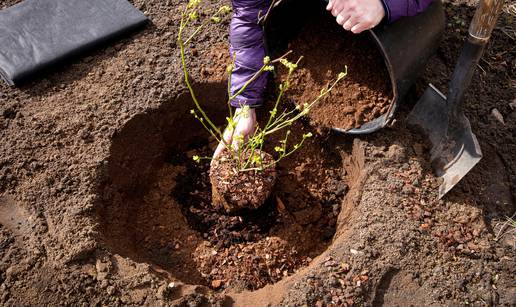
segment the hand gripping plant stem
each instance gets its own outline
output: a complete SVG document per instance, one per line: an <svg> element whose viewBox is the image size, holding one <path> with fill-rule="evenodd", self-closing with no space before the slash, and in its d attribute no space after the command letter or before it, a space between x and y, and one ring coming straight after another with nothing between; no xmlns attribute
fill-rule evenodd
<svg viewBox="0 0 516 307"><path fill-rule="evenodd" d="M210 22L220 23L228 17L232 9L226 6L220 7L211 17L204 20L188 32L192 33L185 39L185 33L188 29L188 25L198 19L197 9L201 0L190 0L182 13L177 40L179 45L182 66L185 82L195 106L190 112L214 138L225 145L236 165L236 172L253 171L262 171L274 165L284 158L289 156L301 147L306 139L312 137L311 133L304 134L301 140L289 148L288 143L291 130L287 129L296 121L309 113L313 106L329 93L347 74L347 66L343 72L339 73L336 79L323 88L315 99L310 102L297 105L295 109L278 111L282 98L290 86L290 81L302 58L302 56L294 63L287 60L288 53L275 60L265 57L261 68L239 89L231 94L231 77L228 78L228 97L227 104L230 116L226 118L228 130L235 129L239 117L249 116L249 106L241 106L240 112L233 114L230 102L238 96L264 72L275 70L275 65L280 64L288 70L286 78L279 86L279 92L273 108L269 113L269 117L266 124L263 128L257 127L247 141L237 140L242 145L235 149L223 139L223 131L217 127L204 111L191 84L186 62L186 48L197 34ZM268 164L263 163L261 154L265 142L268 136L287 128L284 136L274 148L278 157L272 162ZM231 63L228 67L227 72L230 77L234 67L234 56ZM195 156L192 158L197 161L211 158Z"/></svg>

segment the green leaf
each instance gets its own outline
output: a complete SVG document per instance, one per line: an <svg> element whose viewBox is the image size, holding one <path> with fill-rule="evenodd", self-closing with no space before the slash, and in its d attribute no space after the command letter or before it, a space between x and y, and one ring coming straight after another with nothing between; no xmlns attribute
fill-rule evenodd
<svg viewBox="0 0 516 307"><path fill-rule="evenodd" d="M201 0L190 0L187 5L188 8L194 8L198 6L201 2Z"/></svg>
<svg viewBox="0 0 516 307"><path fill-rule="evenodd" d="M222 6L219 9L220 14L223 15L229 14L232 11L231 7L230 7L226 5Z"/></svg>
<svg viewBox="0 0 516 307"><path fill-rule="evenodd" d="M192 20L196 20L198 17L198 13L195 11L191 12L189 14L189 19Z"/></svg>

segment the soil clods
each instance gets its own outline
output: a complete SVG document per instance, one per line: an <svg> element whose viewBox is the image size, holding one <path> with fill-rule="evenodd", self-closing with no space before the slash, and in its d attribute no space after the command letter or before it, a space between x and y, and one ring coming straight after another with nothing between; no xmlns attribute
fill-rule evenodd
<svg viewBox="0 0 516 307"><path fill-rule="evenodd" d="M298 104L310 103L319 95L319 91L335 80L340 72L347 71L347 76L335 86L333 90L316 104L307 116L311 119L312 123L329 128L339 128L345 130L357 128L387 112L392 100L392 85L382 56L370 37L366 34L355 35L343 30L327 12L315 13L307 22L303 29L288 45L288 49L293 51L291 58L296 59L303 56L298 68L292 75L290 88L286 95L286 99ZM279 70L277 80L281 81L287 76L284 68Z"/></svg>

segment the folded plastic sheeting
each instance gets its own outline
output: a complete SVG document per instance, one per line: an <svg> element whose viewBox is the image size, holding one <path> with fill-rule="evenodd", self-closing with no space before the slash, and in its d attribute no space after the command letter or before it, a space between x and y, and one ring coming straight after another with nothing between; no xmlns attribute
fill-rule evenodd
<svg viewBox="0 0 516 307"><path fill-rule="evenodd" d="M34 75L43 69L48 68L63 60L68 59L109 40L114 39L144 24L148 20L142 13L125 0L26 0L0 12L0 75L10 85L16 84Z"/></svg>

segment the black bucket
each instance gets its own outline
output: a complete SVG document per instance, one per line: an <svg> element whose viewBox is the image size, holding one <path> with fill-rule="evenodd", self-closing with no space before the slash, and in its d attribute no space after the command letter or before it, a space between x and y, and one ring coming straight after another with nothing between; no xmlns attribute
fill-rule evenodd
<svg viewBox="0 0 516 307"><path fill-rule="evenodd" d="M381 24L368 32L383 57L390 79L393 96L387 111L378 117L356 128L345 130L338 128L333 129L337 131L349 134L365 134L374 132L386 126L393 118L397 108L418 76L422 71L431 55L435 52L441 40L445 25L444 11L440 0L433 2L425 12L413 17L405 17L391 24ZM320 10L324 5L324 1L304 0L283 0L277 4L267 17L265 24L265 36L268 52L273 57L278 56L286 51L288 42L298 33L314 10Z"/></svg>

